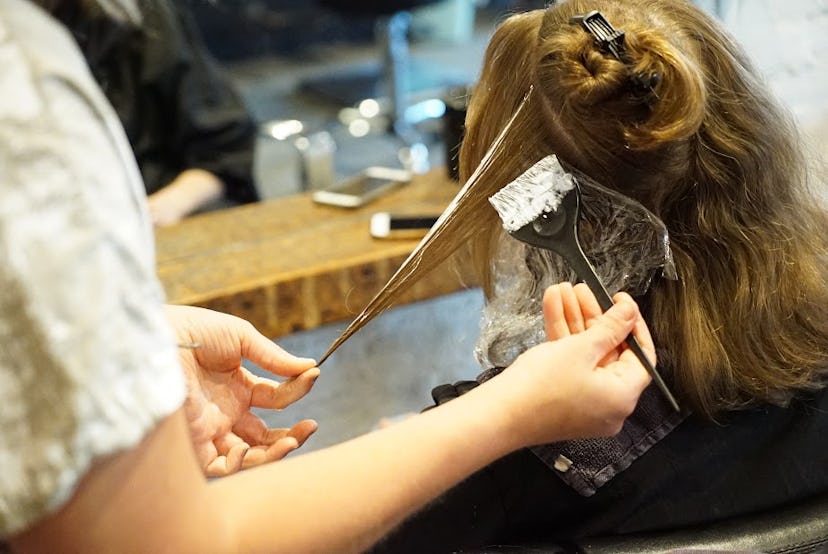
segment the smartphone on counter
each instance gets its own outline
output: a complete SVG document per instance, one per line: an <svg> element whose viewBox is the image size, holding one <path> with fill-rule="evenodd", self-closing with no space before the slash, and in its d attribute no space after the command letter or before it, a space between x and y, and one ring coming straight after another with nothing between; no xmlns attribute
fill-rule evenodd
<svg viewBox="0 0 828 554"><path fill-rule="evenodd" d="M438 219L440 215L401 215L391 214L387 212L379 212L372 215L370 223L370 233L373 238L393 238L406 239L419 238L424 237Z"/></svg>
<svg viewBox="0 0 828 554"><path fill-rule="evenodd" d="M319 203L337 206L353 208L361 206L401 185L408 183L411 179L411 174L408 170L383 167L370 167L355 175L328 188L316 191L312 194L313 200Z"/></svg>

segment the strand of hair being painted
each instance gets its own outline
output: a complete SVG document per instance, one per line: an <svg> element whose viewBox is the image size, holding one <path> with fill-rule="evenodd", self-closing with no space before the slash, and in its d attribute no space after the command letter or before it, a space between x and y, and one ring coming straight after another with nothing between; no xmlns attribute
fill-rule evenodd
<svg viewBox="0 0 828 554"><path fill-rule="evenodd" d="M499 134L474 172L438 219L436 223L384 286L345 330L331 345L319 361L319 366L343 343L372 319L393 304L398 295L408 288L416 279L421 262L429 256L445 259L457 249L463 241L457 240L451 250L435 253L431 247L436 239L446 233L455 233L461 236L469 235L469 229L464 230L463 220L454 216L471 204L488 204L489 193L478 194L477 184L486 173L507 134L528 101L532 92L531 87L505 127Z"/></svg>

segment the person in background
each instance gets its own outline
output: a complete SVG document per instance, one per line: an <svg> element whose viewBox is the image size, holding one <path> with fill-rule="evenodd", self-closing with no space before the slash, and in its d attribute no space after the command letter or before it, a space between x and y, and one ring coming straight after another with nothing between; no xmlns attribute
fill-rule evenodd
<svg viewBox="0 0 828 554"><path fill-rule="evenodd" d="M211 57L186 4L164 0L143 0L138 3L143 22L139 25L115 20L83 2L53 1L53 12L73 33L96 79L121 119L134 152L145 183L152 220L157 225L170 225L197 211L221 206L247 203L260 200L252 174L256 127L241 97Z"/></svg>
<svg viewBox="0 0 828 554"><path fill-rule="evenodd" d="M269 430L249 412L252 407L283 408L304 395L320 373L313 361L288 355L239 318L191 307L165 306L155 269L152 234L139 171L122 126L90 73L72 37L49 12L26 0L0 0L0 216L0 473L0 548L21 552L67 551L72 552L319 552L364 550L415 510L471 472L518 448L549 441L617 433L650 378L623 340L633 331L655 364L654 348L635 302L623 294L609 313L588 318L588 330L537 345L491 381L459 399L402 423L317 452L270 464L298 446L316 428L314 422L301 422L289 430ZM583 306L567 302L568 288L551 287L545 300L552 338L565 319L583 319ZM129 0L88 0L109 16L138 22L141 14ZM281 383L252 377L241 365L243 357L289 379Z"/></svg>

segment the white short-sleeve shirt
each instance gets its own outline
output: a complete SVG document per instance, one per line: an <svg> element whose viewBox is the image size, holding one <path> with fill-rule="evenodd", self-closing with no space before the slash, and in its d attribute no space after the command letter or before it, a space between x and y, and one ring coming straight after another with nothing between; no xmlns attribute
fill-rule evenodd
<svg viewBox="0 0 828 554"><path fill-rule="evenodd" d="M78 49L65 29L37 6L25 0L0 0L0 538L23 529L68 501L78 481L96 458L133 446L160 420L181 406L186 392L173 334L162 312L163 291L156 277L152 232L146 212L144 188L128 143L116 115L93 80Z"/></svg>

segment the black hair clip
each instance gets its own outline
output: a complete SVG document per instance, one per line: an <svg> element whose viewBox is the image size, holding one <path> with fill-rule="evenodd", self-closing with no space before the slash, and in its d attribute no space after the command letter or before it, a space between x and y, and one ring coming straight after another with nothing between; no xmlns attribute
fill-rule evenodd
<svg viewBox="0 0 828 554"><path fill-rule="evenodd" d="M570 24L579 24L589 33L593 36L598 43L601 50L608 52L621 62L629 62L625 50L625 35L623 30L615 29L599 11L593 11L586 14L575 16L570 19ZM655 89L661 79L661 75L655 71L651 73L637 73L629 76L635 93L640 95L657 97Z"/></svg>
<svg viewBox="0 0 828 554"><path fill-rule="evenodd" d="M597 40L601 49L605 51L609 51L614 57L620 61L624 61L624 31L615 29L599 11L593 11L586 14L575 16L570 19L570 24L579 24Z"/></svg>

